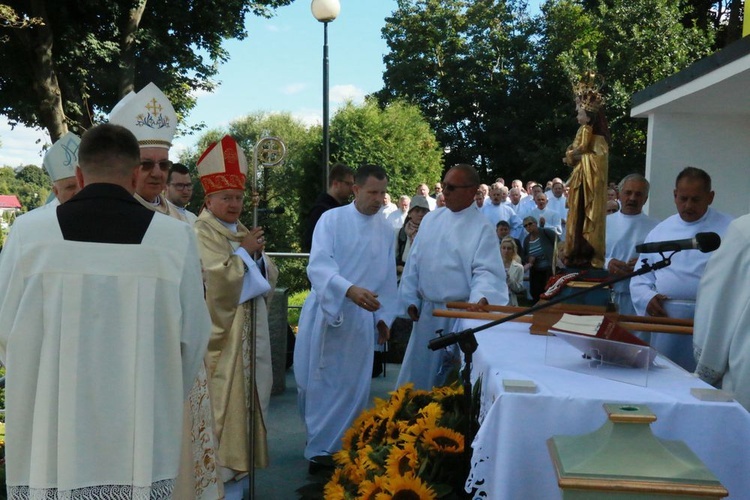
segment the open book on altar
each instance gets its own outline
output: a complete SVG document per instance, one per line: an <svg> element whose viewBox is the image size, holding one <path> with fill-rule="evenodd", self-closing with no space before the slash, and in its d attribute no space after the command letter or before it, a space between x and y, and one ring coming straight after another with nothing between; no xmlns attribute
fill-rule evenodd
<svg viewBox="0 0 750 500"><path fill-rule="evenodd" d="M606 316L596 315L579 316L566 313L549 331L582 352L591 359L599 360L608 364L641 368L652 363L658 352L650 348L648 344Z"/></svg>

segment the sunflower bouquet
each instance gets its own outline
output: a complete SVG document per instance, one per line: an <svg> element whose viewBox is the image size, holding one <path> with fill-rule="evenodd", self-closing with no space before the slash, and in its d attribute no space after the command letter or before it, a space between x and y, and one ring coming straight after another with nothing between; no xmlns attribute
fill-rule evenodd
<svg viewBox="0 0 750 500"><path fill-rule="evenodd" d="M463 388L457 384L428 391L414 390L412 384L406 384L391 394L389 401L375 398L375 407L362 413L343 437L343 449L335 454L336 468L323 493L326 499L350 499L359 498L376 500L397 499L431 499L464 498L463 487L468 472L465 452L464 433L469 417L469 410L463 396Z"/></svg>

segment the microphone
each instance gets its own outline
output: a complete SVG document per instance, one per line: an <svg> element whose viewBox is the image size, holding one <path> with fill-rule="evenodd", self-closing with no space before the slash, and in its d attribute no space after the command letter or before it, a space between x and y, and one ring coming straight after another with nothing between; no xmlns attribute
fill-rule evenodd
<svg viewBox="0 0 750 500"><path fill-rule="evenodd" d="M278 207L270 208L258 208L257 210L259 214L278 215L284 214L286 209L282 206L276 206Z"/></svg>
<svg viewBox="0 0 750 500"><path fill-rule="evenodd" d="M687 239L645 243L635 246L636 252L643 253L677 252L683 250L690 250L697 249L704 253L711 252L719 248L721 241L720 236L714 232L706 232L702 233L698 233L692 238Z"/></svg>

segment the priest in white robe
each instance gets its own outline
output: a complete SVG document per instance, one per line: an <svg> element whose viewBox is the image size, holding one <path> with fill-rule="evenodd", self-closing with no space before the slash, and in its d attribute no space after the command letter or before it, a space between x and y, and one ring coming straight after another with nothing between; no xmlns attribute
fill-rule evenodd
<svg viewBox="0 0 750 500"><path fill-rule="evenodd" d="M448 301L463 301L477 304L477 309L486 304L507 305L508 291L503 263L495 230L476 207L473 199L480 182L475 169L469 165L457 165L447 172L443 183L446 208L425 215L401 279L399 290L399 312L408 314L414 323L397 384L413 383L415 388L428 390L443 383L450 368L444 369L444 361L448 366L455 355L455 349L433 351L428 348L429 341L437 337L436 331L442 329L446 334L454 330L456 319L433 317L432 310L445 308Z"/></svg>
<svg viewBox="0 0 750 500"><path fill-rule="evenodd" d="M750 277L750 214L731 222L728 228L721 246L710 258L699 286L694 323L694 351L697 362L696 374L706 382L733 393L738 402L750 411L750 318L750 308L748 303L747 284Z"/></svg>
<svg viewBox="0 0 750 500"><path fill-rule="evenodd" d="M638 314L658 317L693 318L698 285L711 254L690 250L675 253L671 258L671 266L632 278L630 288L634 308ZM694 167L687 167L678 174L674 196L677 213L657 225L647 236L645 242L680 240L690 238L701 232L716 232L720 237L724 235L732 217L709 208L715 195L711 188L711 177L704 171ZM651 335L651 345L661 353L690 372L695 370L692 340L689 336L656 333ZM638 261L647 258L650 265L662 259L657 253L639 255Z"/></svg>
<svg viewBox="0 0 750 500"><path fill-rule="evenodd" d="M330 456L342 447L341 439L354 420L368 406L373 360L373 338L377 331L381 343L388 339L389 327L396 315L396 271L392 229L378 213L387 185L387 176L381 166L363 165L357 171L353 188L355 197L354 203L324 212L315 228L307 273L313 287L302 309L294 354L294 370L298 391L298 405L306 427L307 439L304 455L311 463L311 472L316 464L330 462Z"/></svg>
<svg viewBox="0 0 750 500"><path fill-rule="evenodd" d="M6 367L6 469L9 498L171 498L179 465L184 402L201 364L211 326L203 298L200 266L195 238L189 226L143 208L132 196L139 158L138 143L128 130L106 123L84 133L79 152L80 167L75 174L84 189L57 209L32 212L18 219L0 258L0 360Z"/></svg>
<svg viewBox="0 0 750 500"><path fill-rule="evenodd" d="M619 186L619 195L622 206L622 210L607 216L606 220L605 253L605 266L611 277L616 278L631 273L634 269L639 268L635 246L644 242L649 232L658 224L657 220L643 213L642 209L648 198L650 185L647 179L639 174L630 174L622 179ZM630 291L630 278L613 284L614 299L620 314L629 315L637 314L633 306Z"/></svg>

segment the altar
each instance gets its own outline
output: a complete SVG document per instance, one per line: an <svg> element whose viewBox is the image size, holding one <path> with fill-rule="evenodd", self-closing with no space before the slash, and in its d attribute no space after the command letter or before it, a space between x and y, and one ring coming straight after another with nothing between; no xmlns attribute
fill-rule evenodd
<svg viewBox="0 0 750 500"><path fill-rule="evenodd" d="M481 377L482 389L480 417L481 426L473 444L472 468L466 487L478 489L475 498L503 499L547 499L562 498L545 441L554 435L577 435L591 432L601 427L607 418L602 406L606 403L629 403L647 405L659 419L650 426L654 434L663 439L680 440L687 444L729 491L729 498L748 498L750 486L750 414L736 402L724 403L702 401L691 395L690 389L711 387L660 356L656 360L659 367L650 370L646 387L625 383L545 365L546 336L529 335L529 324L510 322L475 334L480 348L474 353L473 383ZM536 393L506 392L502 386L505 379L532 381L536 386ZM463 319L461 328L480 326L483 322ZM571 356L582 356L572 349Z"/></svg>

